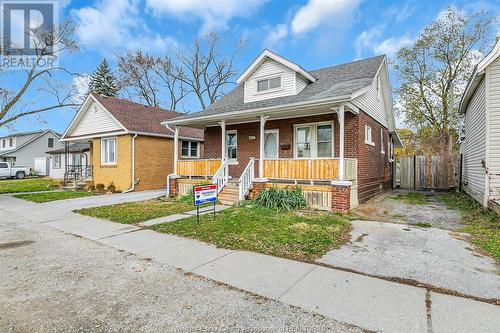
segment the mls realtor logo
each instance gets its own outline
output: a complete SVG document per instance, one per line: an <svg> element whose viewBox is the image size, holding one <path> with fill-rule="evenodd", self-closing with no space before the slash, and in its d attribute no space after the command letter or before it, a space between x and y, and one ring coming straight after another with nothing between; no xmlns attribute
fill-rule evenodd
<svg viewBox="0 0 500 333"><path fill-rule="evenodd" d="M58 22L58 1L52 0L0 0L1 29L0 33L0 63L1 69L30 69L35 65L40 68L49 68L57 66L57 56L54 55L54 41L57 35L56 29Z"/></svg>

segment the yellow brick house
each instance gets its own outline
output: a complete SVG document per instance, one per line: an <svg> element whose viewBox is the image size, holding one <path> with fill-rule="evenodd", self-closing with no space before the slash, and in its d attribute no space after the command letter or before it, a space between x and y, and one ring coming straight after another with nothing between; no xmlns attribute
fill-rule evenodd
<svg viewBox="0 0 500 333"><path fill-rule="evenodd" d="M83 182L91 181L95 184L103 184L107 186L113 183L119 191L134 191L166 188L167 174L173 173L174 139L174 133L161 123L171 118L178 117L179 113L156 107L147 106L124 99L103 96L91 93L86 99L62 136L62 141L72 143L90 143L90 156L91 164L86 168L76 168L68 164L66 168L66 174L71 174L71 177L64 177L70 180L77 179ZM197 159L203 156L203 131L191 128L183 128L179 134L178 155L188 159Z"/></svg>

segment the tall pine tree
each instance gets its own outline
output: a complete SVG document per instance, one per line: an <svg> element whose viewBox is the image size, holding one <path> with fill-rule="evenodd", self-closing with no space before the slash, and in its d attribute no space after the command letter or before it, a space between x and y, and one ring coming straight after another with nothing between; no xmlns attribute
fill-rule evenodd
<svg viewBox="0 0 500 333"><path fill-rule="evenodd" d="M105 96L109 96L113 97L116 96L118 89L116 83L116 79L113 73L109 67L107 60L103 58L103 60L96 70L91 76L89 84L89 92L96 93Z"/></svg>

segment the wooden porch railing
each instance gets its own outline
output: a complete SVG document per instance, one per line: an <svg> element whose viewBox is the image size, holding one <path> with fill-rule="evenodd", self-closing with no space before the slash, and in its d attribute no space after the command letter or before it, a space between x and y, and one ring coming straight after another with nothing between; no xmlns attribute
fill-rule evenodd
<svg viewBox="0 0 500 333"><path fill-rule="evenodd" d="M263 167L263 176L272 179L290 179L319 180L333 180L339 178L339 167L340 161L337 157L330 159L274 159L264 160ZM357 176L357 159L350 159L344 158L344 180L355 180Z"/></svg>
<svg viewBox="0 0 500 333"><path fill-rule="evenodd" d="M198 159L196 160L181 160L177 161L177 174L181 176L213 176L221 166L222 162L220 159Z"/></svg>

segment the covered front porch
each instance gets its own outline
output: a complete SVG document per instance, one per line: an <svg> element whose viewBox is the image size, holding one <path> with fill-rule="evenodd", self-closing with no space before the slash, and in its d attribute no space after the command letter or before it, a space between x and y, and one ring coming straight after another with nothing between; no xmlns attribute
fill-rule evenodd
<svg viewBox="0 0 500 333"><path fill-rule="evenodd" d="M358 138L355 123L358 110L353 106L344 104L328 105L282 111L274 111L261 114L243 115L235 115L212 120L187 119L182 125L176 123L174 141L179 141L178 133L181 125L205 128L205 159L193 160L179 158L178 153L174 154L174 173L182 184L182 179L191 179L202 178L218 184L220 192L230 183L238 184L238 200L244 199L248 193L256 188L263 188L271 183L284 185L313 186L318 190L331 192L331 187L339 185L356 185L357 173L356 147Z"/></svg>

